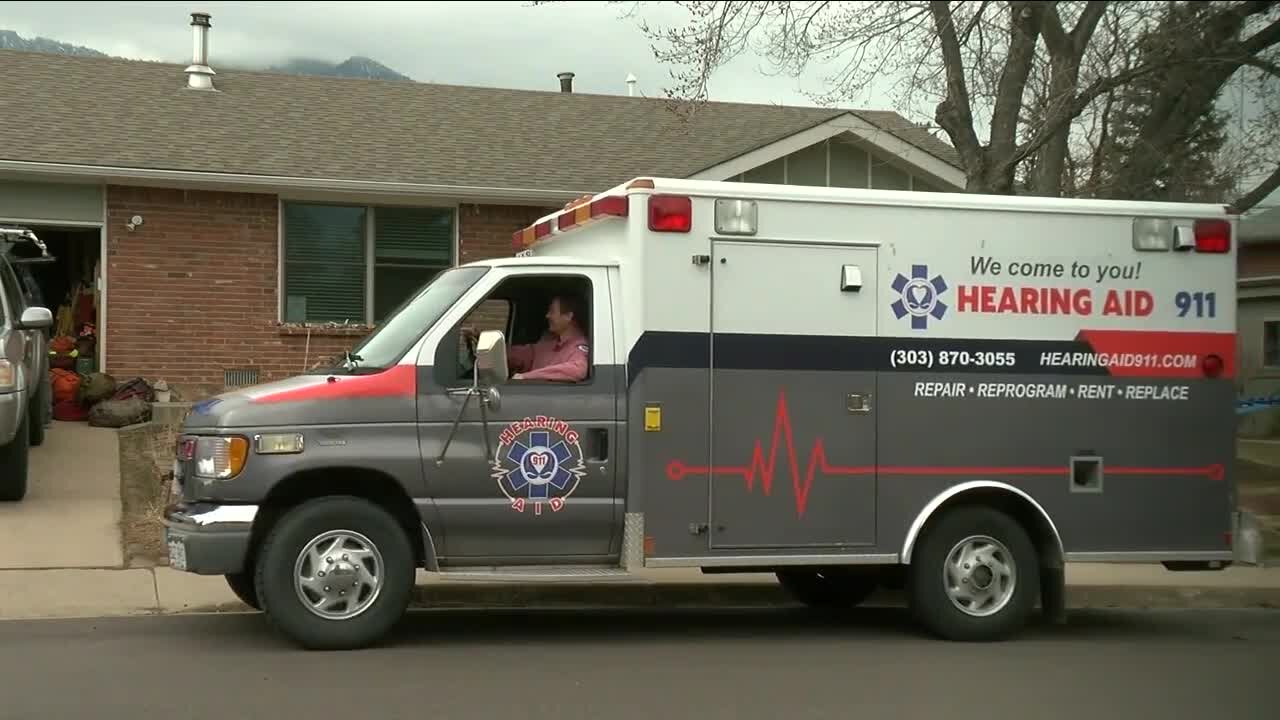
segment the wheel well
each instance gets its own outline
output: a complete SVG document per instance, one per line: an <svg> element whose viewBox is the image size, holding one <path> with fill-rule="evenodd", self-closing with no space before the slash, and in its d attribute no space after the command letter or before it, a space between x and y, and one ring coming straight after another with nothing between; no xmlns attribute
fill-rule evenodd
<svg viewBox="0 0 1280 720"><path fill-rule="evenodd" d="M362 498L378 505L392 514L404 530L414 552L415 563L419 568L424 566L426 552L420 518L410 497L394 479L384 473L364 468L329 467L298 472L284 479L273 488L263 502L252 528L249 555L246 559L246 568L253 567L258 547L274 525L288 510L309 500L325 496L346 495Z"/></svg>
<svg viewBox="0 0 1280 720"><path fill-rule="evenodd" d="M924 524L920 529L911 546L912 555L922 539L948 511L961 506L979 506L992 508L1007 514L1020 524L1030 537L1035 547L1042 568L1063 568L1063 551L1060 538L1045 514L1034 502L1012 490L997 486L981 486L959 492L948 498L930 512Z"/></svg>

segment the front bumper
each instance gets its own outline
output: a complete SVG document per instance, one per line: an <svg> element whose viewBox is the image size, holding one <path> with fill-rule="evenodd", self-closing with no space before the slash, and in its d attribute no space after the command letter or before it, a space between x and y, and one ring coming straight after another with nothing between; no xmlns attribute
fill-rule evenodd
<svg viewBox="0 0 1280 720"><path fill-rule="evenodd" d="M228 505L196 502L174 504L166 511L164 536L171 568L203 575L225 575L244 571L250 545L252 524L259 509L257 505Z"/></svg>
<svg viewBox="0 0 1280 720"><path fill-rule="evenodd" d="M25 401L25 393L18 391L0 393L0 447L6 446L16 437L16 433L21 424L23 414L26 410Z"/></svg>

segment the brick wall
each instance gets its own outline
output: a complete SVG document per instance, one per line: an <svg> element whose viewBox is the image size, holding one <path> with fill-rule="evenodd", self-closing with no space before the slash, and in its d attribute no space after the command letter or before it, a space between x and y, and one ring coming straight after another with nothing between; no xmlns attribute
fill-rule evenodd
<svg viewBox="0 0 1280 720"><path fill-rule="evenodd" d="M224 368L256 368L260 382L287 377L355 345L369 328L327 329L278 326L278 208L276 195L110 186L107 191L107 371L120 380L138 374L152 382L162 377L187 400L223 391ZM548 208L466 205L459 207L460 261L511 255L511 234L547 212ZM142 215L144 223L131 232L125 226L132 215Z"/></svg>
<svg viewBox="0 0 1280 720"><path fill-rule="evenodd" d="M488 205L480 206L467 204L459 207L459 230L460 262L466 262L513 255L512 238L513 233L528 226L555 209L541 207ZM483 331L491 329L504 330L509 312L505 303L495 301L483 304L471 313L463 322Z"/></svg>

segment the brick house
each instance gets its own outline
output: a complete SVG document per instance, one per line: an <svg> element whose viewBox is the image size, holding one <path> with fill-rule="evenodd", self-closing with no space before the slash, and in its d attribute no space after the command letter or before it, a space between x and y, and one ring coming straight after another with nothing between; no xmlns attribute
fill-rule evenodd
<svg viewBox="0 0 1280 720"><path fill-rule="evenodd" d="M1280 207L1251 211L1241 219L1239 229L1237 329L1241 372L1240 389L1242 393L1253 396L1280 392ZM1270 412L1248 419L1244 432L1259 431L1258 421L1280 424Z"/></svg>
<svg viewBox="0 0 1280 720"><path fill-rule="evenodd" d="M572 92L570 77L546 92L230 71L209 75L200 67L0 50L0 94L8 109L0 115L0 222L21 222L36 228L70 269L41 266L49 277L45 301L56 313L65 300L70 318L96 321L98 367L118 377L162 378L189 398L294 374L351 346L400 301L445 266L511 253L510 234L566 201L644 175L934 191L961 189L964 177L952 148L893 112L712 103L683 121L663 100Z"/></svg>

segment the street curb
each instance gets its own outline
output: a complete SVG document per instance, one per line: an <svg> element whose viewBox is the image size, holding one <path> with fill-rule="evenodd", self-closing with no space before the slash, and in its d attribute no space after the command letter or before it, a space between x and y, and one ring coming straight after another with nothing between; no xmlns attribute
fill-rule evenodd
<svg viewBox="0 0 1280 720"><path fill-rule="evenodd" d="M798 606L778 585L766 583L568 584L551 583L514 585L494 583L451 583L416 586L411 603L412 609L537 608L777 608ZM1067 589L1067 606L1072 609L1280 609L1280 588L1164 587L1118 586L1074 586ZM191 607L161 614L243 612L253 610L237 600L223 603ZM898 607L906 606L902 591L885 591L874 594L864 605Z"/></svg>

